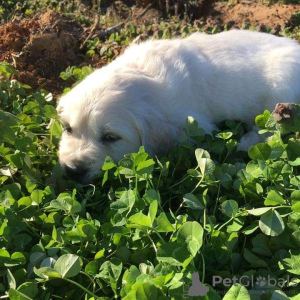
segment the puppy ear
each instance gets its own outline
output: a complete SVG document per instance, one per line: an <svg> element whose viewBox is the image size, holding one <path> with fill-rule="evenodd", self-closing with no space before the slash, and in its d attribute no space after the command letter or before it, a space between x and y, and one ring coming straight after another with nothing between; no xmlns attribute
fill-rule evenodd
<svg viewBox="0 0 300 300"><path fill-rule="evenodd" d="M149 124L146 130L146 134L142 135L142 144L144 145L147 152L152 155L162 155L166 154L175 146L177 142L176 137L179 134L177 129L170 124L168 124L165 122L159 122L161 121L155 122Z"/></svg>
<svg viewBox="0 0 300 300"><path fill-rule="evenodd" d="M140 135L141 143L145 148L146 152L147 152L151 155L162 155L168 153L171 148L175 146L177 142L177 138L180 133L180 129L173 124L169 121L157 110L153 107L148 107L148 110L144 110L143 113L139 114L138 118L135 117L136 126L138 131Z"/></svg>

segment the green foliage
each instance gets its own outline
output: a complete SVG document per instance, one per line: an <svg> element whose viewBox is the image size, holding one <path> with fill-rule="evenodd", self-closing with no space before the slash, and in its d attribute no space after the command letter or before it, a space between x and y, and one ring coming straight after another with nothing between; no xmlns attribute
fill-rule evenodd
<svg viewBox="0 0 300 300"><path fill-rule="evenodd" d="M54 0L28 0L24 1L12 0L2 0L0 3L0 21L8 22L13 19L21 17L31 17L37 12L42 9L50 9L66 13L72 13L76 19L77 18L79 22L89 24L89 18L80 12L81 4L87 1L77 0L68 1ZM95 13L97 10L96 6L92 11ZM102 0L102 4L105 4L106 0Z"/></svg>
<svg viewBox="0 0 300 300"><path fill-rule="evenodd" d="M270 122L271 114L267 111L256 117L256 122L262 132L270 135L267 141L251 147L248 153L238 152L236 146L244 131L243 124L228 120L220 125L220 131L207 136L193 118L188 117L181 143L167 157L151 158L142 146L137 153L128 154L118 163L107 157L96 183L84 186L64 179L57 163L57 150L62 128L58 120L51 94L44 91L32 92L30 87L10 78L17 71L5 63L0 64L0 130L0 293L11 299L113 299L183 299L184 283L191 281L191 273L198 272L201 280L210 289L204 299L226 299L252 299L252 294L269 299L287 299L299 293L299 287L286 285L261 289L256 285L246 288L240 284L228 286L222 283L212 287L212 276L218 275L225 279L245 276L300 279L300 242L299 139L295 130L282 137L276 122ZM79 68L71 67L61 74L64 79L82 80L92 69L88 67ZM97 47L97 40L91 47Z"/></svg>
<svg viewBox="0 0 300 300"><path fill-rule="evenodd" d="M65 70L67 71L61 72L60 77L64 80L69 80L74 83L72 84L74 85L80 82L81 81L88 75L93 72L93 68L89 66L84 66L81 68L74 66L66 68L68 69Z"/></svg>

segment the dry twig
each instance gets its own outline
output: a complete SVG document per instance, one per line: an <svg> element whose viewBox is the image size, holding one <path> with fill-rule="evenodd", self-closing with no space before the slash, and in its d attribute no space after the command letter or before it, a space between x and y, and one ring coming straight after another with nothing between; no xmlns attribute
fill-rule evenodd
<svg viewBox="0 0 300 300"><path fill-rule="evenodd" d="M80 50L83 49L88 40L90 39L94 32L95 31L98 29L99 23L99 14L96 14L95 19L95 21L93 27L92 27L90 32L84 41L81 45L80 48Z"/></svg>
<svg viewBox="0 0 300 300"><path fill-rule="evenodd" d="M153 2L151 3L148 5L147 4L146 8L136 17L139 18L145 15L147 11L151 8L152 8L153 4Z"/></svg>
<svg viewBox="0 0 300 300"><path fill-rule="evenodd" d="M108 36L109 36L113 33L120 31L121 28L129 21L130 17L126 19L126 20L115 25L106 29L102 30L97 34L93 34L97 28L99 24L99 16L97 15L95 19L95 21L94 25L89 34L85 40L80 47L81 50L85 45L89 39L97 37L102 40L103 40ZM153 6L153 3L151 3L135 18L140 18L145 15L148 10Z"/></svg>
<svg viewBox="0 0 300 300"><path fill-rule="evenodd" d="M118 24L103 30L102 30L97 34L92 37L97 37L102 40L106 39L105 38L113 33L118 32L125 24L128 20L127 18L127 20L122 22Z"/></svg>

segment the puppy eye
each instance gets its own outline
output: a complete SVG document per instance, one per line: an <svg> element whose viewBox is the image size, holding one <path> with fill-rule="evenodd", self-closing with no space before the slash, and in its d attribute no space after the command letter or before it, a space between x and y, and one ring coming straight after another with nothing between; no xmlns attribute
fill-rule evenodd
<svg viewBox="0 0 300 300"><path fill-rule="evenodd" d="M121 139L120 137L112 134L106 134L102 137L102 141L105 142L111 142L109 143L114 142L118 140Z"/></svg>
<svg viewBox="0 0 300 300"><path fill-rule="evenodd" d="M66 126L68 127L65 127L65 131L68 133L72 133L72 128L70 126Z"/></svg>

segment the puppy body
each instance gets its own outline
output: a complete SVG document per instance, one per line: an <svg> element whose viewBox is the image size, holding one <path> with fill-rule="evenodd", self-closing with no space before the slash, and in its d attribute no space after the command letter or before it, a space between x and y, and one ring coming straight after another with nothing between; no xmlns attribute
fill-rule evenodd
<svg viewBox="0 0 300 300"><path fill-rule="evenodd" d="M225 119L240 120L250 125L254 123L254 117L265 109L272 110L278 102L300 102L300 48L297 42L287 38L281 38L267 34L235 30L214 35L196 33L185 39L163 40L153 40L129 47L124 54L105 67L95 71L60 100L58 110L62 122L72 130L63 134L60 145L59 157L62 165L69 169L78 180L88 181L98 174L106 154L117 160L127 153L137 150L142 144L150 154L165 153L178 142L187 117L191 115L208 134L215 129L215 124ZM257 141L254 133L250 132L242 140L240 148L245 149Z"/></svg>

